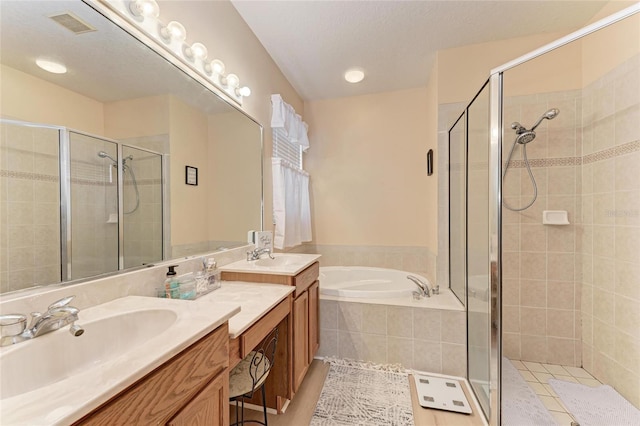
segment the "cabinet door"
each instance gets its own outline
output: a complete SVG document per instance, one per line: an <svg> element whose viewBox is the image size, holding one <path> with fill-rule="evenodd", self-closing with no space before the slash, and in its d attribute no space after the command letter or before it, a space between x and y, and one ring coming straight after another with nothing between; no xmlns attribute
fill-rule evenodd
<svg viewBox="0 0 640 426"><path fill-rule="evenodd" d="M308 292L304 292L297 298L293 302L293 376L293 389L296 393L307 371L309 363L308 359L309 343L308 337L309 335L309 324L308 320L309 306L309 297Z"/></svg>
<svg viewBox="0 0 640 426"><path fill-rule="evenodd" d="M308 291L309 295L309 340L308 363L310 364L318 350L319 346L319 284L317 280L315 283L310 286Z"/></svg>
<svg viewBox="0 0 640 426"><path fill-rule="evenodd" d="M207 425L216 426L225 426L229 425L229 377L228 370L226 370L214 379L191 401L172 419L167 424L170 426L184 426L188 425L193 426Z"/></svg>

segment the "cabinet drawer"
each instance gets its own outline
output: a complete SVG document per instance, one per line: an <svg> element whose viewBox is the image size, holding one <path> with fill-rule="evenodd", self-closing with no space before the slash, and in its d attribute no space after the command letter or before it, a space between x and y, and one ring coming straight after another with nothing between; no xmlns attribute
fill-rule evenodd
<svg viewBox="0 0 640 426"><path fill-rule="evenodd" d="M240 341L240 359L242 359L258 345L290 312L290 306L291 300L289 296L281 302L253 325L239 337Z"/></svg>
<svg viewBox="0 0 640 426"><path fill-rule="evenodd" d="M294 298L296 298L305 291L312 284L318 279L319 275L319 262L316 262L307 268L294 277L293 283L296 287L294 294Z"/></svg>

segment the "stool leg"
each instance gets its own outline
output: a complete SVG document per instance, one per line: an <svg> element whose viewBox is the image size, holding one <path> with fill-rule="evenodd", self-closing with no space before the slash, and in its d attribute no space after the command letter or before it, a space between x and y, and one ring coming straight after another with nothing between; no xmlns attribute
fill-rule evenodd
<svg viewBox="0 0 640 426"><path fill-rule="evenodd" d="M238 425L240 420L239 415L239 411L238 400L236 397L235 402L235 424Z"/></svg>
<svg viewBox="0 0 640 426"><path fill-rule="evenodd" d="M265 388L264 383L261 387L262 397L263 405L264 421L264 425L267 426L268 421L267 418L267 412L266 401Z"/></svg>

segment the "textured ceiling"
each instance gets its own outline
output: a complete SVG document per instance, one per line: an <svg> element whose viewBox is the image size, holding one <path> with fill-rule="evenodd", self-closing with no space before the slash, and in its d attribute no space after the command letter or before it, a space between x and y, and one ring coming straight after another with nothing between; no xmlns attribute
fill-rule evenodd
<svg viewBox="0 0 640 426"><path fill-rule="evenodd" d="M0 63L102 102L110 102L156 95L171 94L197 108L210 113L232 110L226 103L100 14L87 5L77 0L69 1L12 1L0 0ZM71 13L95 28L96 31L76 35L47 17L61 13ZM36 66L35 58L44 57L64 63L69 71L62 75L45 72Z"/></svg>
<svg viewBox="0 0 640 426"><path fill-rule="evenodd" d="M233 4L300 95L306 100L313 100L420 87L425 86L437 51L472 44L542 33L563 31L567 33L581 27L605 5L606 1L382 1L256 1L232 0ZM343 74L349 67L362 67L366 73L365 81L354 85L344 82Z"/></svg>

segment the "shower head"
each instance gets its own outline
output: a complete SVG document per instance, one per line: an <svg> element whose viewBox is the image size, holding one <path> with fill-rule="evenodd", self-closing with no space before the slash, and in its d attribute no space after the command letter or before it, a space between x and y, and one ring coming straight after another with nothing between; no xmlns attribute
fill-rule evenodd
<svg viewBox="0 0 640 426"><path fill-rule="evenodd" d="M537 134L533 131L526 131L526 130L523 132L518 134L516 138L516 142L520 144L524 145L534 140Z"/></svg>
<svg viewBox="0 0 640 426"><path fill-rule="evenodd" d="M558 115L560 111L556 108L552 108L545 112L538 120L531 129L531 131L535 130L541 123L544 119L548 119L549 120L553 119Z"/></svg>
<svg viewBox="0 0 640 426"><path fill-rule="evenodd" d="M97 153L100 158L109 158L116 166L117 162L114 158L109 155L104 151L101 151Z"/></svg>

